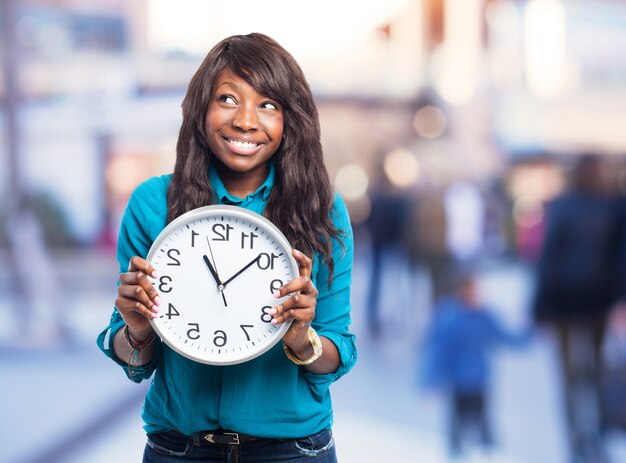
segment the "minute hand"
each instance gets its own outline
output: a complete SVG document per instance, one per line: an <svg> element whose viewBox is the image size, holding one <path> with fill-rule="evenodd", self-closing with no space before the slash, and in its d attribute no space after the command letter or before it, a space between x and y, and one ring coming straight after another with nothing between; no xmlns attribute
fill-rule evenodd
<svg viewBox="0 0 626 463"><path fill-rule="evenodd" d="M224 282L222 284L224 287L247 269L257 262L260 257L260 255L256 257L237 272L232 276Z"/></svg>

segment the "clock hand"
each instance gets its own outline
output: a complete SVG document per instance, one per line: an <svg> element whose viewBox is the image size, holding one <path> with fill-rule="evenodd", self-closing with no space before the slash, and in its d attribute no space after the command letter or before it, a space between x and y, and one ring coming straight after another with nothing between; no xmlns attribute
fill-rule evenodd
<svg viewBox="0 0 626 463"><path fill-rule="evenodd" d="M211 263L209 258L205 255L203 255L203 258L208 267L218 286L217 287L221 294L223 299L224 304L227 308L227 303L224 292L225 285L221 283L221 282L217 273L215 269Z"/></svg>
<svg viewBox="0 0 626 463"><path fill-rule="evenodd" d="M203 255L203 258L211 273L218 287L223 285L222 284L218 275L210 260L207 256L208 255Z"/></svg>
<svg viewBox="0 0 626 463"><path fill-rule="evenodd" d="M257 262L261 255L260 254L256 257L237 272L222 284L224 287L238 276L255 263Z"/></svg>
<svg viewBox="0 0 626 463"><path fill-rule="evenodd" d="M225 285L221 281L217 272L216 267L212 265L211 260L206 256L208 255L203 255L203 258L208 267L218 286L218 290L220 291L225 307L227 307L227 303L224 292ZM211 247L208 235L206 238L209 249L211 256L211 258L214 262L214 258Z"/></svg>

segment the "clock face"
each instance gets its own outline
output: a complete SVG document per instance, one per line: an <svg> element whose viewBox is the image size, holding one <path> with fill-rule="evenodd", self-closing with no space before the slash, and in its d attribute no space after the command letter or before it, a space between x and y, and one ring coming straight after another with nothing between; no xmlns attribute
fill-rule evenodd
<svg viewBox="0 0 626 463"><path fill-rule="evenodd" d="M282 338L291 323L274 325L268 312L270 308L287 299L289 295L279 299L273 296L274 291L299 275L297 264L291 253L291 247L282 233L268 220L258 214L239 207L223 205L213 205L192 210L173 221L162 231L153 244L147 257L157 271L157 279L151 279L161 298L158 317L151 320L152 326L164 342L177 352L195 361L217 365L230 365L248 361L267 351Z"/></svg>

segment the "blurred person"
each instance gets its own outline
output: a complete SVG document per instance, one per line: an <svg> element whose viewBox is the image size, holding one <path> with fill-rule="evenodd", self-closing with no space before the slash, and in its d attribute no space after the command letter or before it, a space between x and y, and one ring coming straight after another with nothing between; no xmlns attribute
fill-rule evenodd
<svg viewBox="0 0 626 463"><path fill-rule="evenodd" d="M381 167L377 172L377 176L373 183L373 189L370 195L371 205L371 212L365 225L369 231L371 243L371 256L370 275L366 311L368 332L375 337L379 335L381 327L380 312L381 300L380 291L382 286L384 274L384 268L392 268L392 259L402 259L407 256L403 251L404 244L403 239L403 232L406 226L407 200L405 196L392 185Z"/></svg>
<svg viewBox="0 0 626 463"><path fill-rule="evenodd" d="M534 315L537 322L556 332L563 378L567 432L572 462L603 462L604 455L602 440L603 428L601 412L599 383L601 368L601 352L608 314L616 299L616 255L618 235L614 203L609 195L603 175L603 165L601 157L589 153L580 157L573 168L570 188L547 205L544 243L537 265Z"/></svg>
<svg viewBox="0 0 626 463"><path fill-rule="evenodd" d="M482 193L476 185L466 180L460 180L449 185L444 194L444 204L447 224L446 233L446 244L452 258L457 262L463 264L477 259L483 248L485 229L485 206Z"/></svg>
<svg viewBox="0 0 626 463"><path fill-rule="evenodd" d="M423 352L421 370L422 385L428 389L444 392L448 400L449 418L447 435L449 451L452 458L461 457L473 431L478 432L480 446L487 456L494 449L495 443L489 409L490 385L492 373L491 358L496 348L503 345L518 347L526 345L531 337L528 329L517 332L507 329L498 319L491 308L481 303L477 289L477 278L473 271L466 266L458 267L448 281L448 291L438 299L423 341Z"/></svg>
<svg viewBox="0 0 626 463"><path fill-rule="evenodd" d="M317 110L307 81L293 57L270 37L256 33L225 38L210 51L192 79L183 102L183 121L177 145L177 157L173 174L148 179L132 193L121 224L117 252L120 268L118 294L110 324L99 336L98 343L103 352L121 366L129 378L137 383L154 375L142 412L147 438L143 462L196 461L216 462L337 461L331 427L333 416L329 387L352 368L357 358L354 337L350 332L350 289L353 248L352 229L343 199L333 192L323 160ZM153 241L167 224L188 210L216 203L228 203L262 213L281 229L295 249L293 254L300 268L300 276L277 290L278 296L294 294L268 311L275 325L294 320L278 346L249 362L227 366L207 365L187 360L159 340L148 321L158 313L160 297L148 278L155 270L145 258ZM315 350L309 340L314 326L323 348ZM126 362L136 354L137 365Z"/></svg>
<svg viewBox="0 0 626 463"><path fill-rule="evenodd" d="M405 239L410 263L413 268L421 266L425 267L430 281L430 302L434 303L444 292L445 282L452 260L446 240L448 226L445 207L444 192L432 186L427 186L419 191L410 203L407 222L405 229Z"/></svg>
<svg viewBox="0 0 626 463"><path fill-rule="evenodd" d="M15 303L19 342L34 346L40 345L46 346L70 343L72 339L63 308L57 275L46 245L44 231L38 218L35 213L34 196L28 192L22 192L10 210L5 224L16 291L18 299Z"/></svg>
<svg viewBox="0 0 626 463"><path fill-rule="evenodd" d="M611 310L607 322L607 329L602 348L602 356L603 362L601 380L602 393L601 398L604 423L607 429L615 429L626 431L626 305L619 304Z"/></svg>

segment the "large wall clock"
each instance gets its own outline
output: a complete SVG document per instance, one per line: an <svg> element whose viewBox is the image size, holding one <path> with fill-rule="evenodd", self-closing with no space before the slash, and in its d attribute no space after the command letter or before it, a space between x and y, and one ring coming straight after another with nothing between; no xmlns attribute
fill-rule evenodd
<svg viewBox="0 0 626 463"><path fill-rule="evenodd" d="M268 310L289 296L278 299L273 296L274 291L299 275L298 266L292 255L290 244L278 228L263 216L239 207L226 205L213 205L195 209L182 215L167 225L154 242L147 257L157 272L157 278L152 280L162 299L158 317L151 320L152 326L163 341L183 356L202 363L217 365L230 365L248 361L266 352L282 338L291 323L273 325Z"/></svg>

